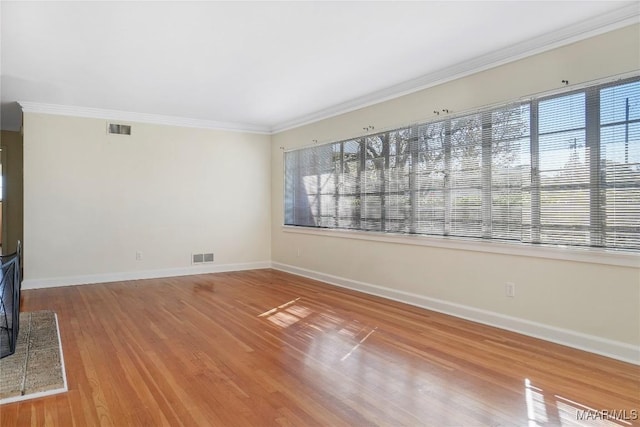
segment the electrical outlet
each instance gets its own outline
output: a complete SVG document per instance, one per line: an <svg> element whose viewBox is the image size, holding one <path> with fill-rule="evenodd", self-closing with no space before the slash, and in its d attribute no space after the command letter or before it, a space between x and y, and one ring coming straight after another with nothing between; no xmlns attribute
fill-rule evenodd
<svg viewBox="0 0 640 427"><path fill-rule="evenodd" d="M136 256L136 261L141 261L143 259L143 255L141 251L136 251L135 258Z"/></svg>
<svg viewBox="0 0 640 427"><path fill-rule="evenodd" d="M506 296L511 298L515 297L515 283L511 282L507 282L505 285L505 294Z"/></svg>

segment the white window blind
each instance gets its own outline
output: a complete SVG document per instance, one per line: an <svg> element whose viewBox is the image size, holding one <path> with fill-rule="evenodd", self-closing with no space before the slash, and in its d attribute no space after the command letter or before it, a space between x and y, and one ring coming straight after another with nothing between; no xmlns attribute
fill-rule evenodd
<svg viewBox="0 0 640 427"><path fill-rule="evenodd" d="M532 208L539 210L539 243L587 245L590 241L590 152L586 143L586 126L585 93L581 92L564 96L543 100L538 103L538 137L539 205Z"/></svg>
<svg viewBox="0 0 640 427"><path fill-rule="evenodd" d="M485 173L487 182L484 187L491 186L490 191L485 202L485 222L491 227L483 236L496 239L523 240L528 230L525 225L530 222L530 184L531 180L530 131L531 115L529 103L494 111L486 117L492 121L485 124L485 128L490 125L490 132L486 131L491 138L483 169Z"/></svg>
<svg viewBox="0 0 640 427"><path fill-rule="evenodd" d="M312 227L354 229L383 232L449 236L558 245L588 246L640 250L640 78L622 81L469 114L415 125L339 142L285 152L285 224Z"/></svg>
<svg viewBox="0 0 640 427"><path fill-rule="evenodd" d="M640 81L606 87L599 91L600 112L599 117L600 161L598 165L600 187L598 189L601 207L597 220L602 228L602 246L617 248L640 248Z"/></svg>

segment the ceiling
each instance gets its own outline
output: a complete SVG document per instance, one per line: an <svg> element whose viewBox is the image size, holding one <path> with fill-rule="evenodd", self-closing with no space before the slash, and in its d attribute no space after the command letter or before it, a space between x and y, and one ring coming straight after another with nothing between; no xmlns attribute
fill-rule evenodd
<svg viewBox="0 0 640 427"><path fill-rule="evenodd" d="M269 133L296 126L416 90L455 77L638 21L640 2L595 1L411 2L200 2L167 1L161 2L22 2L2 1L0 5L1 21L1 77L2 129L15 130L20 127L21 113L18 100L81 115L110 115L151 120L188 119L202 127L237 129Z"/></svg>

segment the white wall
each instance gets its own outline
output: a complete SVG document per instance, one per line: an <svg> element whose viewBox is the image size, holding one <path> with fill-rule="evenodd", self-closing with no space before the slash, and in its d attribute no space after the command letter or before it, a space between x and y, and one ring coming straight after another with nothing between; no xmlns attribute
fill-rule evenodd
<svg viewBox="0 0 640 427"><path fill-rule="evenodd" d="M269 266L270 257L270 139L268 135L195 129L137 123L133 123L132 136L106 135L106 120L31 113L25 113L24 118L24 240L25 288L106 281L120 279L166 276L199 272ZM191 265L191 252L212 252L216 255L214 264L196 267ZM136 251L142 252L143 260L136 261Z"/></svg>
<svg viewBox="0 0 640 427"><path fill-rule="evenodd" d="M295 233L283 229L283 148L290 149L311 144L313 139L326 142L362 135L364 126L373 125L378 130L427 119L433 110L447 109L460 112L487 105L515 100L523 96L562 88L562 79L578 84L640 69L640 26L634 25L392 100L278 134L272 138L272 260L275 267L448 312L624 359L640 363L640 267L623 266L461 250ZM517 291L516 298L506 298L504 288L506 281L515 282Z"/></svg>

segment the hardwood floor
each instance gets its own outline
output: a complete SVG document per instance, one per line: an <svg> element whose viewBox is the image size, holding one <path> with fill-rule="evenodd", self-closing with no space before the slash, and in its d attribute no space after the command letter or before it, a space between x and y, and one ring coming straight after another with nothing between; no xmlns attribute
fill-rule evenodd
<svg viewBox="0 0 640 427"><path fill-rule="evenodd" d="M239 272L24 291L23 311L50 309L58 313L69 388L69 393L0 407L0 425L121 426L180 426L461 426L634 425L640 408L640 367L395 302L354 292L273 270ZM606 419L591 410L624 411Z"/></svg>

